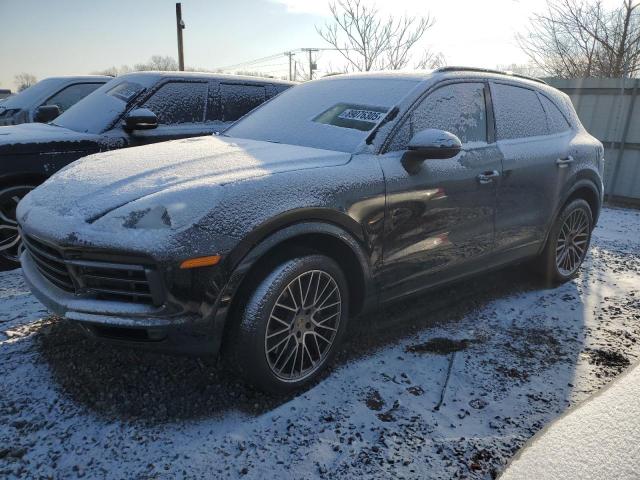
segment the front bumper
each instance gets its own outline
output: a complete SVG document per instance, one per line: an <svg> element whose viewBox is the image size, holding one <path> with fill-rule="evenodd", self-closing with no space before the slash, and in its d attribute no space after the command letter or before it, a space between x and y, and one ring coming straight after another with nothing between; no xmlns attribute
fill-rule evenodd
<svg viewBox="0 0 640 480"><path fill-rule="evenodd" d="M21 256L23 275L34 296L53 312L81 325L86 333L112 343L131 345L166 352L197 354L216 354L220 344L221 329L216 328L215 309L205 315L185 312L176 314L169 313L166 308L127 302L99 300L85 298L63 290L46 280L40 273L29 253L25 250Z"/></svg>

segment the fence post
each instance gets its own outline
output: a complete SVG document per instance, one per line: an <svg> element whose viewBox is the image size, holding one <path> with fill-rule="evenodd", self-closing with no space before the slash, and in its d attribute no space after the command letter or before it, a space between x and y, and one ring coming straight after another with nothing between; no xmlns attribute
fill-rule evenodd
<svg viewBox="0 0 640 480"><path fill-rule="evenodd" d="M608 197L615 196L615 189L622 161L623 161L624 152L630 126L634 110L636 97L638 92L639 79L635 79L628 111L620 143L618 147L618 153L616 162L612 176Z"/></svg>

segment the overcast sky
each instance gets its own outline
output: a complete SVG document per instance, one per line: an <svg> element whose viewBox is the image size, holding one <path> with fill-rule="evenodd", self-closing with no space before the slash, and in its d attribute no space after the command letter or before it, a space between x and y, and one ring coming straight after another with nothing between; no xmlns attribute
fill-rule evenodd
<svg viewBox="0 0 640 480"><path fill-rule="evenodd" d="M0 56L0 87L15 89L14 75L21 72L32 73L40 79L51 75L84 74L109 67L144 62L153 54L177 56L174 0L0 0L1 37ZM182 0L185 29L185 61L187 65L209 69L236 64L298 48L326 46L314 29L328 20L327 0ZM526 58L517 46L515 33L526 29L531 12L545 8L545 0L377 0L376 5L383 14L433 15L436 20L435 26L427 32L421 46L443 52L449 64L492 67L526 62ZM286 60L284 56L261 63L260 69L270 73L284 73L288 69ZM319 59L320 69L335 61L326 51Z"/></svg>

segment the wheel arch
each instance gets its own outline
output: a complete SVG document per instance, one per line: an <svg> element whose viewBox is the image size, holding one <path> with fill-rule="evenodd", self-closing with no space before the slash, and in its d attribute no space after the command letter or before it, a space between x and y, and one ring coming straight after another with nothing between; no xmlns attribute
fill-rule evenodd
<svg viewBox="0 0 640 480"><path fill-rule="evenodd" d="M42 173L32 172L24 172L20 173L15 173L7 174L0 176L0 188L4 188L15 185L21 184L27 184L35 186L39 186L41 184L49 178L49 176Z"/></svg>
<svg viewBox="0 0 640 480"><path fill-rule="evenodd" d="M288 218L290 220L283 223L284 218L279 218L253 231L231 254L225 267L232 272L229 284L232 288L240 284L238 277L242 280L253 269L268 260L270 254L275 255L274 262L279 261L303 250L325 254L335 260L341 265L350 284L359 286L360 292L350 295L356 313L363 309L365 298L371 287L371 270L362 235L358 238L351 227L355 221L349 217L350 222L334 214L308 211L305 220L296 221L300 212ZM283 252L276 255L277 251Z"/></svg>
<svg viewBox="0 0 640 480"><path fill-rule="evenodd" d="M588 203L592 211L593 221L593 228L596 225L602 205L602 194L601 190L597 185L600 183L599 178L593 171L588 173L584 173L574 178L573 182L569 183L570 187L565 190L561 195L547 226L545 236L538 253L542 252L547 244L549 235L558 217L567 205L576 198L582 198Z"/></svg>
<svg viewBox="0 0 640 480"><path fill-rule="evenodd" d="M599 217L602 205L602 193L596 183L596 180L589 177L583 177L577 179L565 193L554 216L555 219L571 201L577 198L581 198L588 202L591 209L593 218L593 226L595 226Z"/></svg>
<svg viewBox="0 0 640 480"><path fill-rule="evenodd" d="M270 223L272 229L258 228L237 246L225 262L225 268L231 272L227 283L221 293L221 304L217 311L215 320L219 341L221 341L232 314L244 296L258 279L260 272L298 254L309 252L324 254L332 258L342 267L349 284L350 308L350 315L355 315L368 308L375 298L371 270L364 242L344 227L345 222L328 221L326 216L311 218L307 215L305 220L287 224L281 228L277 227L280 222Z"/></svg>

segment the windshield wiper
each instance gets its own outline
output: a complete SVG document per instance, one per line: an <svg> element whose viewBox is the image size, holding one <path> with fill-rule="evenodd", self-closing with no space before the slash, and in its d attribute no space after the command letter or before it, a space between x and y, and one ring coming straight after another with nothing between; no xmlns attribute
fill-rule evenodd
<svg viewBox="0 0 640 480"><path fill-rule="evenodd" d="M380 127L396 118L396 117L399 112L399 107L395 106L390 110L389 110L385 116L377 123L367 137L366 136L365 142L368 146L372 143Z"/></svg>

